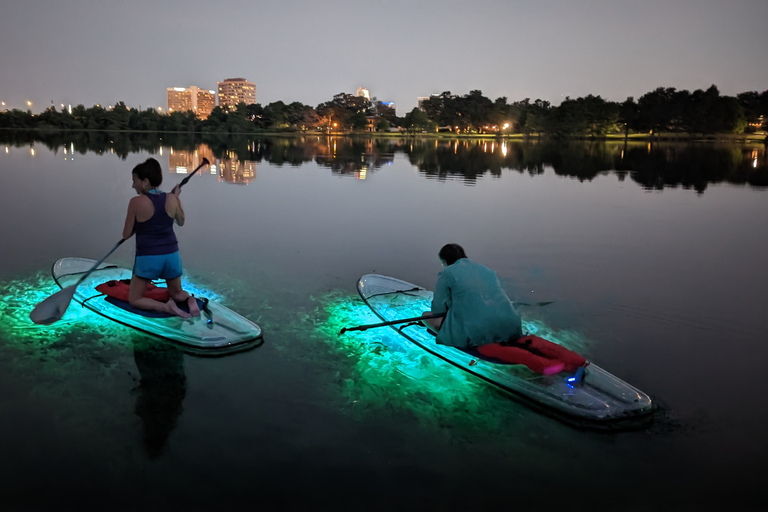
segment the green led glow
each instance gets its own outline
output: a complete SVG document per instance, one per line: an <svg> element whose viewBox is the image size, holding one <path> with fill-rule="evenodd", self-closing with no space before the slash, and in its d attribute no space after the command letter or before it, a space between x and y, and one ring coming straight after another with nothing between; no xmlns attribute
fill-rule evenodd
<svg viewBox="0 0 768 512"><path fill-rule="evenodd" d="M39 272L32 276L9 281L0 281L0 355L7 371L30 379L28 385L37 392L49 395L62 394L70 387L62 385L76 375L79 382L108 382L125 374L125 368L119 363L136 348L147 347L153 339L100 316L84 308L73 300L62 319L48 326L33 324L28 315L38 303L59 290L48 272Z"/></svg>
<svg viewBox="0 0 768 512"><path fill-rule="evenodd" d="M360 417L395 411L416 417L420 423L436 427L452 426L501 432L510 428L522 418L535 414L527 407L512 400L509 396L474 376L428 353L388 327L377 328L362 332L354 331L337 336L341 328L380 322L379 318L358 298L337 291L313 298L319 305L314 314L315 330L313 337L325 341L338 355L353 363L347 375L340 375L342 392L353 414ZM545 335L571 348L580 350L586 346L583 337L573 333L553 332L540 322L526 322L525 327L541 336Z"/></svg>
<svg viewBox="0 0 768 512"><path fill-rule="evenodd" d="M29 314L36 305L60 289L47 272L39 272L29 277L8 281L0 281L0 327L0 347L14 349L14 358L17 366L26 360L38 366L44 366L54 373L76 370L77 360L84 359L82 352L87 351L91 355L118 350L122 353L167 342L145 334L106 318L89 310L73 300L61 320L50 325L36 325L29 319ZM222 297L184 280L183 285L189 292L218 302Z"/></svg>
<svg viewBox="0 0 768 512"><path fill-rule="evenodd" d="M0 334L6 345L22 347L33 345L44 347L52 345L65 335L80 331L91 332L95 334L122 334L129 329L91 312L73 300L61 320L50 325L36 325L29 319L29 314L38 303L60 290L48 273L39 272L31 278L0 282L0 294L3 298L0 310Z"/></svg>

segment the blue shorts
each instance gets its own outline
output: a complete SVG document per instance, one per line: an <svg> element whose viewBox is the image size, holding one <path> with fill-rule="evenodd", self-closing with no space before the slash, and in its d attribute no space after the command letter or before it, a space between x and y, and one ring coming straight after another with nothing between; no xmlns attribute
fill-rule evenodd
<svg viewBox="0 0 768 512"><path fill-rule="evenodd" d="M182 276L182 264L179 250L173 253L160 255L152 255L136 256L133 271L134 275L142 278L151 280L158 279L173 279Z"/></svg>

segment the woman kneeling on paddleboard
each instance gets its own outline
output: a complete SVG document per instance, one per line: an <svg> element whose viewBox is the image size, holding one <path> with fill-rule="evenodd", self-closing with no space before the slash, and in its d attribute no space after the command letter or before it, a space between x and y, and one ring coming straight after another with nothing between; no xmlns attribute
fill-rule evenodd
<svg viewBox="0 0 768 512"><path fill-rule="evenodd" d="M169 195L156 189L162 183L162 171L159 162L153 158L150 158L132 169L133 190L139 195L130 200L122 238L127 239L136 233L136 254L129 294L129 301L132 306L139 309L164 312L186 318L200 315L199 307L195 298L181 288L182 265L176 237L173 228L174 221L180 226L184 225L185 217L180 200L180 187L176 186ZM153 279L165 279L171 299L164 303L143 296L149 284ZM177 306L176 302L188 304L189 314Z"/></svg>
<svg viewBox="0 0 768 512"><path fill-rule="evenodd" d="M521 317L515 310L510 300L502 288L495 272L480 264L469 260L463 248L457 244L447 244L439 251L439 259L445 268L438 275L430 311L423 315L445 314L444 318L431 318L422 320L436 335L436 343L464 349L476 350L483 356L514 364L524 364L534 371L547 375L558 373L564 370L572 371L586 363L584 358L564 348L534 336L523 336Z"/></svg>

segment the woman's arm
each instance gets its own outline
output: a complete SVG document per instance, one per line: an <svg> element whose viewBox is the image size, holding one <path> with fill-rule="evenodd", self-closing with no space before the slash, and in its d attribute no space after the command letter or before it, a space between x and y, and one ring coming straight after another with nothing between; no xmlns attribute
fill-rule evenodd
<svg viewBox="0 0 768 512"><path fill-rule="evenodd" d="M177 185L172 191L169 196L174 203L175 208L173 208L174 212L172 216L174 219L177 225L182 226L185 224L185 216L180 199L180 193L181 189Z"/></svg>
<svg viewBox="0 0 768 512"><path fill-rule="evenodd" d="M123 231L122 238L126 240L132 236L134 232L134 227L136 215L136 208L135 197L129 201L129 203L126 218Z"/></svg>
<svg viewBox="0 0 768 512"><path fill-rule="evenodd" d="M452 302L450 289L454 279L446 272L441 272L438 277L431 306L431 311L433 314L442 313L446 313L451 306Z"/></svg>

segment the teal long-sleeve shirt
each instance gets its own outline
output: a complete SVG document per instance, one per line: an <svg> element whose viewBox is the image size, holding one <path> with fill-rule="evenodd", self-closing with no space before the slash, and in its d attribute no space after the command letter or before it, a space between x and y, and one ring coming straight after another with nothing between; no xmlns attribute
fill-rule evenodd
<svg viewBox="0 0 768 512"><path fill-rule="evenodd" d="M436 343L462 348L474 347L523 337L521 319L501 286L497 276L493 270L462 257L439 273L434 293L431 309L432 314L447 313L436 337Z"/></svg>

